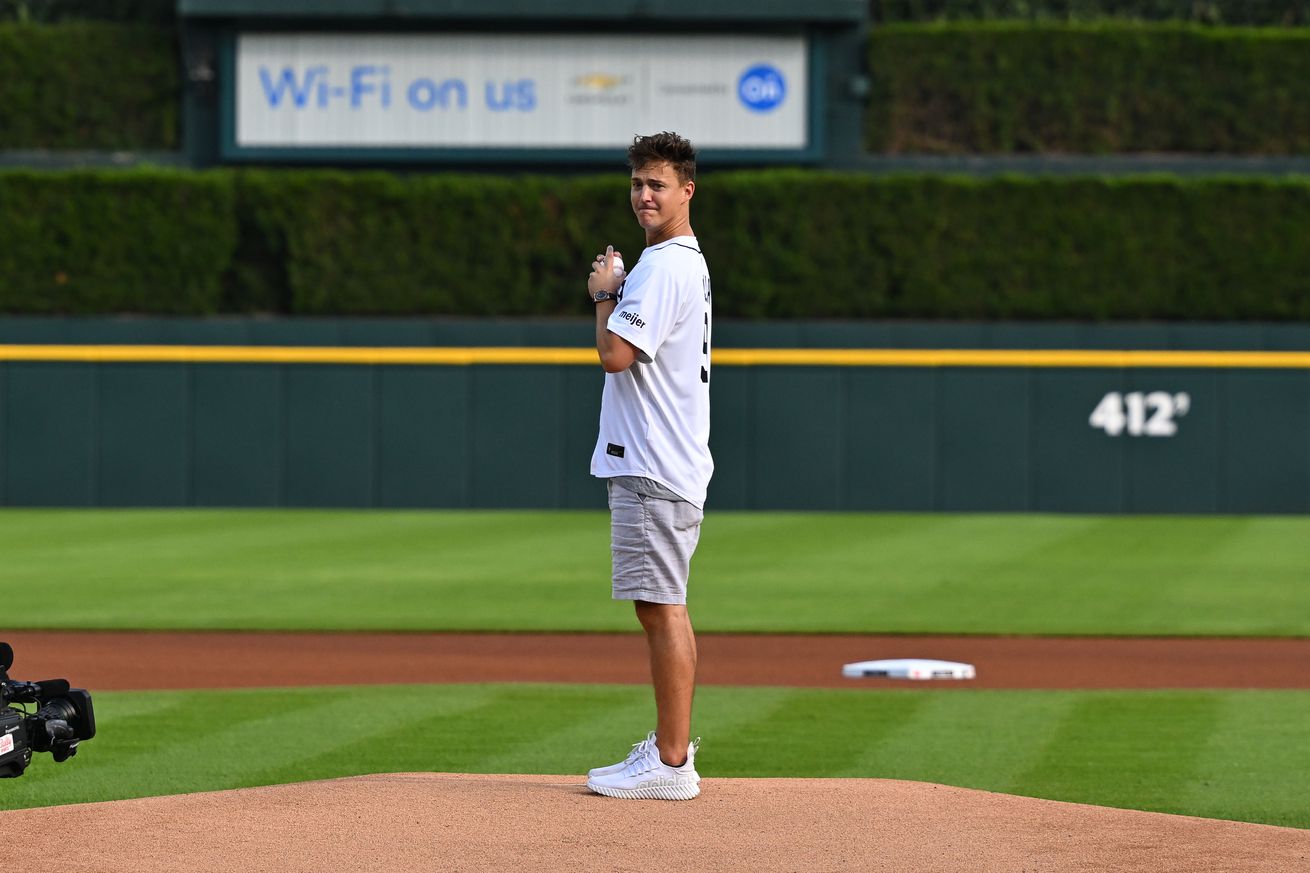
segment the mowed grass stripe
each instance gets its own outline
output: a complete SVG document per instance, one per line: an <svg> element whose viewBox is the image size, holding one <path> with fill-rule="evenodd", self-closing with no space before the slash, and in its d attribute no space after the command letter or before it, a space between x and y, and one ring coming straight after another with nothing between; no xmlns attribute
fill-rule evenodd
<svg viewBox="0 0 1310 873"><path fill-rule="evenodd" d="M630 608L609 600L608 518L604 512L219 510L129 511L54 511L0 510L0 584L9 628L610 631L635 629ZM691 593L697 627L702 631L1310 636L1310 517L1115 517L1024 515L934 515L710 512L692 568ZM48 607L50 590L62 592L57 614Z"/></svg>
<svg viewBox="0 0 1310 873"><path fill-rule="evenodd" d="M900 723L914 719L915 713L928 702L925 696L855 694L838 700L820 692L798 690L780 694L768 711L756 720L737 719L736 730L717 730L716 718L724 710L730 711L751 696L725 694L722 705L705 705L706 716L700 728L712 741L703 750L704 765L723 775L778 777L801 775L814 778L852 775L850 765L868 747L878 745ZM710 695L716 701L722 695Z"/></svg>
<svg viewBox="0 0 1310 873"><path fill-rule="evenodd" d="M1208 743L1198 751L1191 781L1176 794L1177 802L1205 817L1233 817L1231 810L1240 809L1253 820L1310 828L1310 805L1305 801L1307 776L1310 772L1310 743L1306 743L1306 726L1310 724L1310 694L1285 691L1250 690L1225 694L1216 698L1220 704ZM1254 766L1249 756L1240 752L1246 749L1261 749L1264 757L1277 765L1268 767Z"/></svg>
<svg viewBox="0 0 1310 873"><path fill-rule="evenodd" d="M1310 551L1295 544L1310 532L1310 519L954 515L942 516L784 516L763 520L733 515L716 523L731 530L721 544L708 524L695 568L700 618L710 617L716 630L757 630L783 615L788 627L809 626L817 630L877 629L890 632L1202 634L1304 635L1310 628L1310 589L1299 581L1310 576ZM1265 536L1249 536L1251 529L1270 529ZM838 600L824 601L825 591Z"/></svg>
<svg viewBox="0 0 1310 873"><path fill-rule="evenodd" d="M1014 793L1059 800L1074 800L1108 806L1122 805L1122 798L1131 796L1135 808L1157 811L1172 811L1195 777L1201 755L1215 733L1222 698L1206 692L1101 692L1084 694L1063 716L1057 733L1046 743L1041 759L1013 782Z"/></svg>
<svg viewBox="0 0 1310 873"><path fill-rule="evenodd" d="M201 790L216 790L300 779L298 764L329 750L336 751L343 772L351 761L369 757L368 744L381 725L418 722L436 712L451 714L472 709L494 696L494 687L468 686L458 694L387 695L385 686L340 692L336 689L254 689L235 694L224 692L125 693L95 695L98 735L64 765L56 765L42 755L0 800L7 808ZM126 697L129 706L152 697L176 702L167 713L117 720L115 712L118 700ZM292 774L288 779L266 779L264 774L273 769ZM46 800L30 802L39 795Z"/></svg>
<svg viewBox="0 0 1310 873"><path fill-rule="evenodd" d="M1301 780L1308 757L1295 732L1310 716L1310 692L1129 692L796 690L716 687L699 691L694 731L705 737L699 760L704 777L810 777L833 775L919 780L1073 801L1310 828ZM202 692L106 693L96 697L100 734L62 766L40 755L24 777L6 784L0 807L7 809L396 771L514 772L576 774L618 760L649 728L654 711L647 690L626 686L446 685Z"/></svg>
<svg viewBox="0 0 1310 873"><path fill-rule="evenodd" d="M581 626L606 623L631 629L630 609L620 622L608 599L608 523L604 515L589 512L584 522L567 513L486 512L184 511L11 511L0 513L0 553L9 558L0 569L0 587L10 594L11 627L25 611L38 617L31 627L49 621L49 611L30 584L47 580L66 591L79 590L60 610L61 627L369 629L475 629L520 624L551 630L561 611L548 605L559 600L582 610ZM39 523L8 526L10 516L34 516Z"/></svg>
<svg viewBox="0 0 1310 873"><path fill-rule="evenodd" d="M1054 736L1070 708L1081 698L1079 692L1047 692L1039 694L974 693L956 690L948 694L926 694L908 691L899 693L925 701L908 719L897 720L879 743L869 744L842 775L864 777L877 776L953 784L959 786L1015 793L1016 776L1030 769Z"/></svg>
<svg viewBox="0 0 1310 873"><path fill-rule="evenodd" d="M631 696L614 688L599 691L577 687L555 687L553 695L543 695L539 687L481 686L475 703L399 718L389 711L370 725L372 729L362 743L354 731L343 735L341 742L249 776L249 784L297 781L385 771L494 772L571 772L554 768L576 767L576 749L556 740L555 736L575 724L591 724L624 704L621 698ZM400 687L387 698L391 706L401 705L415 693ZM505 713L514 712L516 724L506 724ZM465 697L464 689L453 697Z"/></svg>
<svg viewBox="0 0 1310 873"><path fill-rule="evenodd" d="M1057 591L1061 600L1069 595L1033 558L1042 550L1099 525L1099 521L1075 517L1029 516L1018 522L1004 516L805 515L781 514L760 519L751 514L733 514L708 522L694 569L703 586L696 588L698 616L703 623L708 613L718 630L747 631L761 628L775 612L786 616L789 625L810 624L817 630L829 630L835 615L842 615L848 627L878 628L890 632L925 632L933 623L962 632L978 632L981 615L996 616L998 591L1005 590L1006 623L1018 629L1038 622Z"/></svg>

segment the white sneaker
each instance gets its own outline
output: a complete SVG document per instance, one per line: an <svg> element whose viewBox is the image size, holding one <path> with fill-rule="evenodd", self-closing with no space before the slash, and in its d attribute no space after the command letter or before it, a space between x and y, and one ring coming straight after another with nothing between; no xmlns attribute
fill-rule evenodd
<svg viewBox="0 0 1310 873"><path fill-rule="evenodd" d="M587 787L593 792L615 798L634 799L690 800L698 796L700 778L694 767L694 757L700 743L699 737L688 746L687 760L681 767L673 767L663 763L653 740L637 758L618 771L588 778Z"/></svg>
<svg viewBox="0 0 1310 873"><path fill-rule="evenodd" d="M654 745L656 734L652 729L643 741L633 745L632 749L624 760L615 764L592 769L587 773L589 778L620 772L643 754L650 747Z"/></svg>

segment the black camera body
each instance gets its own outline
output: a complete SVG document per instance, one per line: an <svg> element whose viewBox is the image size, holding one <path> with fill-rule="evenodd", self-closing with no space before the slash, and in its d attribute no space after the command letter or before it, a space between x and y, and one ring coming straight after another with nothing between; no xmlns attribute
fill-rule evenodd
<svg viewBox="0 0 1310 873"><path fill-rule="evenodd" d="M90 693L83 689L71 688L67 680L57 679L28 682L10 680L7 673L13 662L13 649L6 643L0 641L0 777L16 777L21 775L30 763L33 752L50 752L56 762L62 762L74 755L80 742L95 736L94 717ZM34 713L14 704L31 704L37 707Z"/></svg>

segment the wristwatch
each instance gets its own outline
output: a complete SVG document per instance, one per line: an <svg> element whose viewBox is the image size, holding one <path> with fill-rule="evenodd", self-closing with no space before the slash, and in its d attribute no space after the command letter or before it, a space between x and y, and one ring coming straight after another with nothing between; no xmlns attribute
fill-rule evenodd
<svg viewBox="0 0 1310 873"><path fill-rule="evenodd" d="M598 303L607 300L618 300L618 293L601 290L591 297L593 303Z"/></svg>

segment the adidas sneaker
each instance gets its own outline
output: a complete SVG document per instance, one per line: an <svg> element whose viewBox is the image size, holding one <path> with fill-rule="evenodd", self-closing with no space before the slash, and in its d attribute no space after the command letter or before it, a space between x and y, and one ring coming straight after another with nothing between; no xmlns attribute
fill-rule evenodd
<svg viewBox="0 0 1310 873"><path fill-rule="evenodd" d="M677 768L664 764L652 739L647 747L620 770L588 778L587 786L591 791L606 796L624 799L690 800L698 796L700 778L694 767L694 759L700 743L699 738L688 746L687 762Z"/></svg>

